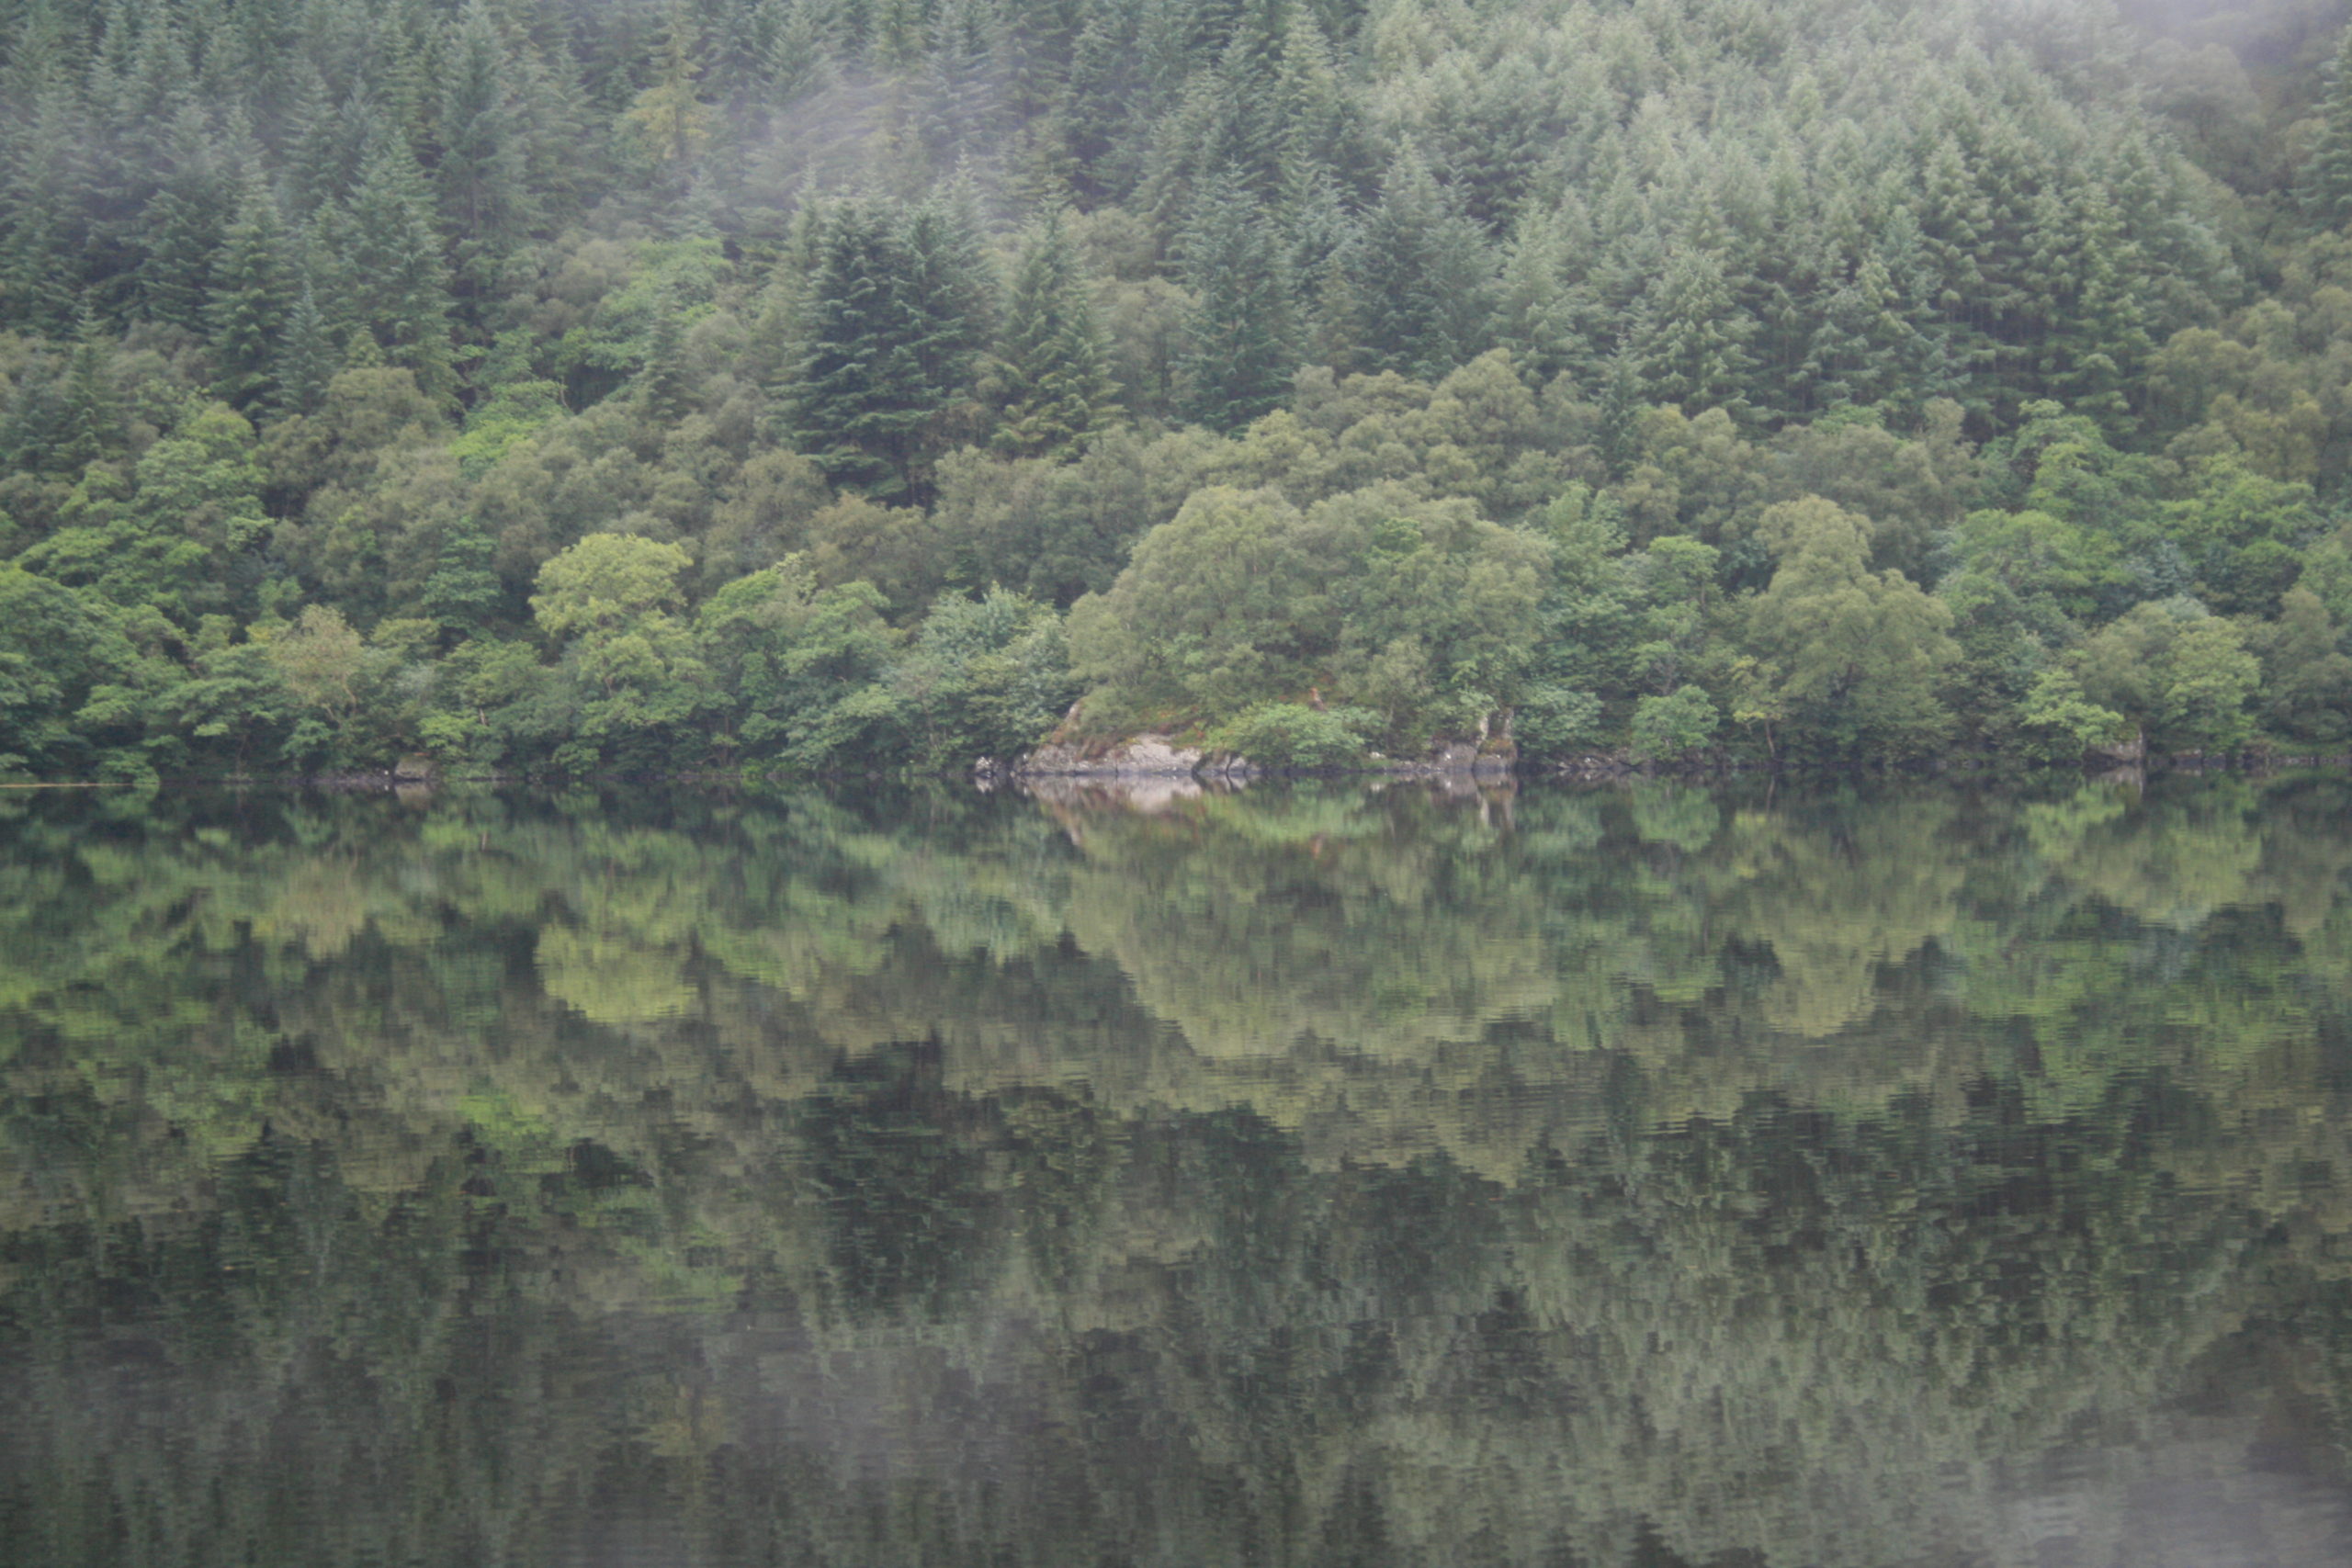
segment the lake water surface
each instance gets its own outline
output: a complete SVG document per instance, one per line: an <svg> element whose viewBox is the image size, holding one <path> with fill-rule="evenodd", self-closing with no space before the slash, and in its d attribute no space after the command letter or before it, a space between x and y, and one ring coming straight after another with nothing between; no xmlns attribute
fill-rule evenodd
<svg viewBox="0 0 2352 1568"><path fill-rule="evenodd" d="M2352 1562L2352 789L2340 777L1951 788L1273 789L1137 801L938 794L0 796L0 1564L692 1565L1674 1568L2208 1568Z"/></svg>

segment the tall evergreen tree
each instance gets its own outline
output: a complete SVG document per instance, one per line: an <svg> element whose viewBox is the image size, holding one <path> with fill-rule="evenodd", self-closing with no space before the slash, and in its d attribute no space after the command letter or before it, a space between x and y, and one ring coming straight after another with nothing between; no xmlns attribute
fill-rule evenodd
<svg viewBox="0 0 2352 1568"><path fill-rule="evenodd" d="M1719 256L1685 245L1678 248L1634 314L1629 345L1653 399L1679 404L1690 412L1718 406L1743 417L1747 412L1751 362L1747 346L1756 324L1737 305Z"/></svg>
<svg viewBox="0 0 2352 1568"><path fill-rule="evenodd" d="M2319 110L2320 130L2302 170L2298 191L2305 216L2319 228L2338 229L2352 220L2352 27L2346 28L2327 70Z"/></svg>
<svg viewBox="0 0 2352 1568"><path fill-rule="evenodd" d="M1072 458L1116 412L1103 343L1085 281L1059 209L1049 209L1026 239L1015 270L998 359L1003 400L993 444L1012 455Z"/></svg>
<svg viewBox="0 0 2352 1568"><path fill-rule="evenodd" d="M933 204L910 215L872 197L831 203L811 221L812 272L801 305L799 372L788 394L793 437L836 483L884 499L921 494L922 465L944 413L964 392L978 324L969 312L966 280L956 276L951 220Z"/></svg>
<svg viewBox="0 0 2352 1568"><path fill-rule="evenodd" d="M349 204L345 265L351 283L350 317L370 333L388 363L411 369L429 396L443 397L455 390L447 273L423 175L404 138L387 131L368 155Z"/></svg>
<svg viewBox="0 0 2352 1568"><path fill-rule="evenodd" d="M505 47L485 0L473 0L458 24L446 58L438 118L440 153L435 174L440 213L453 239L457 276L469 296L492 289L507 255L523 241L535 217L535 203L528 188L526 151L514 93L510 84Z"/></svg>
<svg viewBox="0 0 2352 1568"><path fill-rule="evenodd" d="M1178 368L1185 416L1218 431L1237 428L1280 406L1288 396L1297 363L1290 280L1264 208L1239 180L1228 173L1214 178L1204 191L1183 238L1181 271L1193 300L1188 313L1189 346Z"/></svg>
<svg viewBox="0 0 2352 1568"><path fill-rule="evenodd" d="M236 208L223 235L220 256L214 271L214 289L205 310L222 397L243 411L275 402L278 387L277 361L289 317L298 297L279 210L255 164L248 161L238 182Z"/></svg>
<svg viewBox="0 0 2352 1568"><path fill-rule="evenodd" d="M312 286L305 277L295 295L274 366L277 405L287 413L302 414L316 412L339 362L332 344L328 323L317 302Z"/></svg>
<svg viewBox="0 0 2352 1568"><path fill-rule="evenodd" d="M152 319L201 332L214 268L235 198L235 187L206 112L193 103L183 106L174 118L168 141L169 169L141 215L143 259L140 275L140 291L144 311Z"/></svg>
<svg viewBox="0 0 2352 1568"><path fill-rule="evenodd" d="M1464 215L1417 152L1408 148L1391 169L1379 205L1366 215L1350 258L1362 366L1433 379L1485 350L1491 329L1493 268L1488 245L1478 225Z"/></svg>

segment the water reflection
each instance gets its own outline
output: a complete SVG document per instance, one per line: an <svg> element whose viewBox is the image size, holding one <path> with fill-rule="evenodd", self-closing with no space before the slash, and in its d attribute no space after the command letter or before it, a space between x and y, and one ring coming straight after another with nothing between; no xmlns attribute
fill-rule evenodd
<svg viewBox="0 0 2352 1568"><path fill-rule="evenodd" d="M511 796L0 800L0 1538L9 1562L1317 1564L2325 1564L2352 1558L2344 1444L2351 1434L2352 791L2332 779L2044 789L1702 793L1667 785L1494 795L1305 788L1155 797Z"/></svg>

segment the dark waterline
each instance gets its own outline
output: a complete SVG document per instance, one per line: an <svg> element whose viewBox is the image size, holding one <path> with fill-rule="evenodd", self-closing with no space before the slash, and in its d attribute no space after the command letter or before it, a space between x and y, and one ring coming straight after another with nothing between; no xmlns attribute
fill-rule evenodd
<svg viewBox="0 0 2352 1568"><path fill-rule="evenodd" d="M2352 785L2313 777L2035 781L2030 794L1939 784L1440 788L1306 784L1231 794L961 791L51 795L0 797L0 1562L850 1564L2315 1565L2352 1561Z"/></svg>

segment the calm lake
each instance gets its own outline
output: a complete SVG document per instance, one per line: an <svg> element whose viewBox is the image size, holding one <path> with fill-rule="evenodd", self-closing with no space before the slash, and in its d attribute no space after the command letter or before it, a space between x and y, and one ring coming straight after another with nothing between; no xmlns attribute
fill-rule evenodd
<svg viewBox="0 0 2352 1568"><path fill-rule="evenodd" d="M634 793L0 796L0 1563L18 1565L1196 1565L2209 1568L2352 1562L2352 784L2324 776L2082 784L2069 776L2011 792L1933 785L1525 788L1514 795L1304 785L1216 795Z"/></svg>

